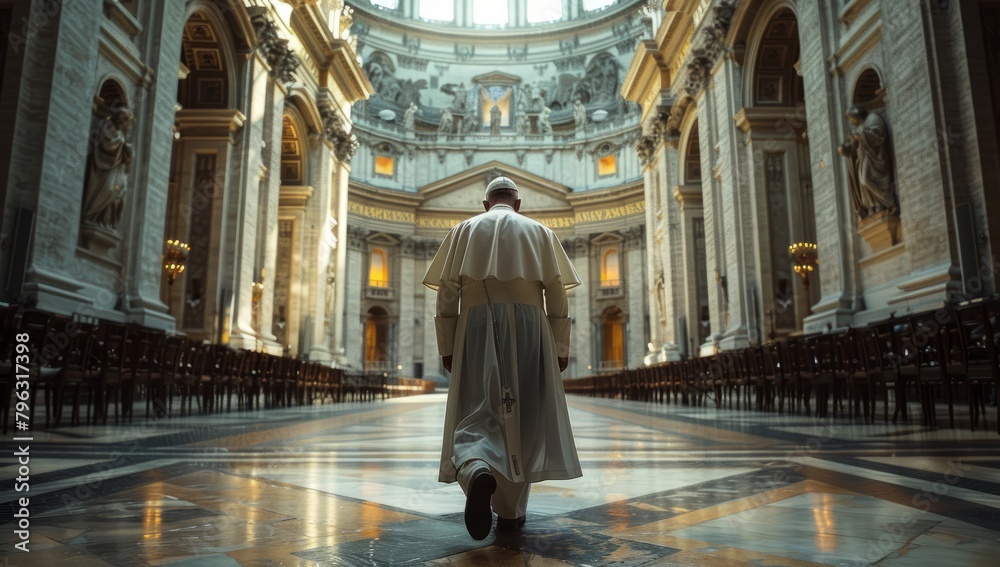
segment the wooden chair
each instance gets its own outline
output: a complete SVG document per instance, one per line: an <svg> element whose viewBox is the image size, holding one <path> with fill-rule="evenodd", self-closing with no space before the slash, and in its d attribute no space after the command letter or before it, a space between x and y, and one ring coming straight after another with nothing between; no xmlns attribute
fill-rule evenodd
<svg viewBox="0 0 1000 567"><path fill-rule="evenodd" d="M811 399L813 394L812 389L814 381L812 374L813 366L810 359L811 353L804 337L788 337L785 342L782 354L784 358L783 362L788 380L788 388L790 400L789 411L797 413L801 404L806 415L812 415Z"/></svg>
<svg viewBox="0 0 1000 567"><path fill-rule="evenodd" d="M92 355L92 349L100 322L97 318L75 315L71 323L67 325L65 330L69 340L65 355L58 365L59 369L53 378L53 388L54 392L53 403L54 425L59 427L64 407L64 397L67 389L73 389L72 409L70 421L71 425L80 425L80 419L82 390L86 387L90 392L91 402L94 394L90 389L92 378L99 368ZM91 418L91 404L88 404L88 423Z"/></svg>
<svg viewBox="0 0 1000 567"><path fill-rule="evenodd" d="M49 426L51 418L54 418L54 406L52 399L54 392L54 380L65 360L66 352L70 342L70 336L67 332L67 327L71 321L68 317L37 311L23 313L19 332L28 334L28 351L30 355L29 369L30 395L29 413L30 425L34 428L35 418L35 408L40 390L44 395L45 419L45 427Z"/></svg>
<svg viewBox="0 0 1000 567"><path fill-rule="evenodd" d="M187 347L187 341L184 337L176 336L164 337L162 348L153 349L153 356L150 366L150 371L147 377L146 396L146 418L150 417L151 412L157 417L168 417L171 412L173 389L181 384L183 358Z"/></svg>
<svg viewBox="0 0 1000 567"><path fill-rule="evenodd" d="M914 314L909 319L910 333L903 340L905 353L915 352L915 385L918 390L922 413L922 424L933 427L937 425L937 418L936 414L937 398L936 392L940 389L944 390L948 408L950 425L954 426L953 394L948 374L948 360L951 349L947 343L949 339L948 327L951 317L945 310Z"/></svg>
<svg viewBox="0 0 1000 567"><path fill-rule="evenodd" d="M97 370L91 378L92 389L94 393L94 421L101 420L103 424L107 424L110 400L115 397L116 424L124 412L130 419L132 398L129 391L132 386L131 377L127 375L127 369L131 369L131 361L127 352L128 328L124 325L102 320L99 328L97 342L93 347L97 355Z"/></svg>
<svg viewBox="0 0 1000 567"><path fill-rule="evenodd" d="M985 400L987 386L1000 387L1000 364L989 304L985 301L973 301L966 305L959 306L956 311L958 333L964 365L964 382L968 391L971 428L975 429L981 412L985 415ZM997 428L1000 434L1000 405L998 405Z"/></svg>

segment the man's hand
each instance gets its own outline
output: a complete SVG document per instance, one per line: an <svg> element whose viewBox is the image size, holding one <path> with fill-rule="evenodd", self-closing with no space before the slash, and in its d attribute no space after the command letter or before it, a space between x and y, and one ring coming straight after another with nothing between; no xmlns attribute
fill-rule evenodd
<svg viewBox="0 0 1000 567"><path fill-rule="evenodd" d="M447 355L449 356L443 356L442 358L442 362L445 369L450 373L452 369L452 355Z"/></svg>
<svg viewBox="0 0 1000 567"><path fill-rule="evenodd" d="M568 357L565 358L561 357L557 357L559 367L560 371L561 372L565 371L568 366Z"/></svg>

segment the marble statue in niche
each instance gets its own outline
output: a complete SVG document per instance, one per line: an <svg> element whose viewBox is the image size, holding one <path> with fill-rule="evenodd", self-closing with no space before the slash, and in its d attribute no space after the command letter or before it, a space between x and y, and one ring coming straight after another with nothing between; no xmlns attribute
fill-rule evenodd
<svg viewBox="0 0 1000 567"><path fill-rule="evenodd" d="M116 232L123 210L123 202L127 187L127 177L133 157L131 144L128 140L134 120L132 113L126 108L116 108L102 118L98 126L96 139L88 159L88 166L83 203L82 220L87 223L111 230Z"/></svg>
<svg viewBox="0 0 1000 567"><path fill-rule="evenodd" d="M499 135L501 128L501 120L502 112L497 105L493 105L493 106L490 112L490 127L491 135Z"/></svg>
<svg viewBox="0 0 1000 567"><path fill-rule="evenodd" d="M518 103L515 114L515 129L517 134L523 136L530 133L530 122L526 111L526 107L523 100Z"/></svg>
<svg viewBox="0 0 1000 567"><path fill-rule="evenodd" d="M404 114L403 121L403 125L405 129L411 131L415 129L415 116L418 110L417 104L411 102Z"/></svg>
<svg viewBox="0 0 1000 567"><path fill-rule="evenodd" d="M576 99L573 108L573 116L576 129L581 130L585 127L587 117L586 112L586 108L580 99Z"/></svg>
<svg viewBox="0 0 1000 567"><path fill-rule="evenodd" d="M439 133L449 134L453 132L453 125L454 121L452 113L449 108L443 108L438 129Z"/></svg>
<svg viewBox="0 0 1000 567"><path fill-rule="evenodd" d="M550 120L551 109L544 105L538 117L537 127L538 125L538 133L544 135L552 134L552 128Z"/></svg>
<svg viewBox="0 0 1000 567"><path fill-rule="evenodd" d="M858 216L863 219L884 210L891 216L898 216L898 199L893 181L888 148L888 125L878 112L870 112L858 105L852 105L847 114L851 129L850 138L838 148L839 154L847 159L848 169L848 180L851 193L852 203Z"/></svg>

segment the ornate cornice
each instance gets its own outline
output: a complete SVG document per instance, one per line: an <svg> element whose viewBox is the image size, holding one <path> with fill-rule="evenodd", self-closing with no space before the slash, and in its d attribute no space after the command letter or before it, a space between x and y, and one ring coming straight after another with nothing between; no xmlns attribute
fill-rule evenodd
<svg viewBox="0 0 1000 567"><path fill-rule="evenodd" d="M292 49L288 47L289 40L280 38L275 23L267 16L266 8L258 7L249 8L250 17L257 39L257 48L270 66L270 76L282 83L290 83L294 81L294 74L301 63Z"/></svg>
<svg viewBox="0 0 1000 567"><path fill-rule="evenodd" d="M333 146L334 152L338 160L345 163L350 163L360 144L356 136L348 131L338 112L323 98L318 97L320 114L323 122L323 131L326 138Z"/></svg>
<svg viewBox="0 0 1000 567"><path fill-rule="evenodd" d="M721 0L713 9L713 13L710 20L707 16L691 41L692 47L686 66L686 81L685 90L689 96L696 96L708 83L711 77L712 69L725 49L725 41L735 10L736 0Z"/></svg>

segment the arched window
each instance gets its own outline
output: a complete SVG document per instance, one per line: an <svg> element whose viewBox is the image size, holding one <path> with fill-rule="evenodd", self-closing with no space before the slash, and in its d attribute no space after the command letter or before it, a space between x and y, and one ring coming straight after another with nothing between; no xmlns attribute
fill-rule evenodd
<svg viewBox="0 0 1000 567"><path fill-rule="evenodd" d="M280 177L282 185L302 185L304 177L303 158L298 133L291 119L287 115L283 117L281 151L282 152Z"/></svg>
<svg viewBox="0 0 1000 567"><path fill-rule="evenodd" d="M601 287L616 287L621 285L620 279L619 256L618 248L612 248L604 251L601 267Z"/></svg>
<svg viewBox="0 0 1000 567"><path fill-rule="evenodd" d="M454 0L420 0L419 5L419 17L427 20L444 21L449 22L454 21L455 15L454 6L455 8Z"/></svg>
<svg viewBox="0 0 1000 567"><path fill-rule="evenodd" d="M587 11L597 10L605 8L615 3L617 0L583 0L582 5L584 10Z"/></svg>
<svg viewBox="0 0 1000 567"><path fill-rule="evenodd" d="M689 183L700 183L701 179L700 151L698 125L696 119L691 128L686 148L685 161L685 181Z"/></svg>
<svg viewBox="0 0 1000 567"><path fill-rule="evenodd" d="M369 287L385 288L389 287L389 274L387 258L385 250L380 248L376 248L372 250L370 257L369 276Z"/></svg>
<svg viewBox="0 0 1000 567"><path fill-rule="evenodd" d="M509 22L508 3L504 1L492 0L473 0L473 23L479 25L503 25Z"/></svg>
<svg viewBox="0 0 1000 567"><path fill-rule="evenodd" d="M383 8L393 10L397 9L398 5L398 0L370 0L374 6Z"/></svg>
<svg viewBox="0 0 1000 567"><path fill-rule="evenodd" d="M563 15L562 4L562 0L532 0L526 4L526 15L528 23L535 23L555 21L561 19Z"/></svg>

